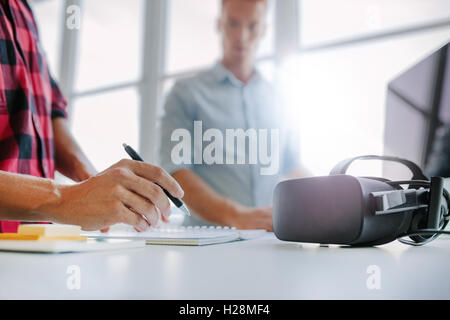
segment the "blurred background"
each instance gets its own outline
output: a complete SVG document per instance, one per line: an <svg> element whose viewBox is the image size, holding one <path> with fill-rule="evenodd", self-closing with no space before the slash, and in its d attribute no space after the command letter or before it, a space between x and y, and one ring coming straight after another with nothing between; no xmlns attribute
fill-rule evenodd
<svg viewBox="0 0 450 320"><path fill-rule="evenodd" d="M387 84L402 72L445 44L450 40L450 0L272 0L268 19L269 29L258 53L258 66L266 77L276 85L283 102L289 109L301 135L302 162L315 175L326 175L335 164L345 158L365 154L383 154L383 146ZM71 126L76 138L99 172L125 156L120 144L124 142L137 147L147 161L157 162L157 124L165 95L177 79L191 75L212 65L220 56L220 38L216 26L220 5L219 0L34 0L29 2L34 9L40 29L41 38L53 73L69 101ZM381 165L377 163L361 163L352 169L354 174L381 175ZM80 29L66 29L66 20L72 13L73 4L80 8Z"/></svg>

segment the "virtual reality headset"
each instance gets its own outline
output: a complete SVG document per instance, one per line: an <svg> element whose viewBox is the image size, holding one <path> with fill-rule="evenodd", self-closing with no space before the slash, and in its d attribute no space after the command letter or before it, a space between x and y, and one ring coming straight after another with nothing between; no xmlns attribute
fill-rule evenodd
<svg viewBox="0 0 450 320"><path fill-rule="evenodd" d="M357 246L370 246L381 245L398 239L405 244L422 245L431 241L441 234L448 233L445 229L449 220L449 208L450 200L448 191L444 187L444 179L439 177L428 179L417 165L410 161L398 158L381 156L363 156L342 161L334 168L329 176L284 181L275 186L273 202L273 225L275 234L280 240L310 243L331 244ZM357 177L346 175L346 171L354 160L381 160L398 162L408 167L414 173L411 181L390 181L384 178L364 177ZM407 241L405 237L412 239Z"/></svg>

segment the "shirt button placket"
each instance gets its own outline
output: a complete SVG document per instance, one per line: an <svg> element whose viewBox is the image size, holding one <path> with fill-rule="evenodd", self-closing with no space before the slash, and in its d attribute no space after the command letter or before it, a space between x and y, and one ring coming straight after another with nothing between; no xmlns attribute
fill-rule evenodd
<svg viewBox="0 0 450 320"><path fill-rule="evenodd" d="M247 98L249 89L248 85L241 87L242 99L244 108L245 122L245 127L246 125L245 131L251 128L257 129L251 116L252 111L251 108L252 107ZM254 206L257 206L257 195L256 184L257 178L256 176L258 168L258 165L250 165L251 179L250 183L252 192L252 202ZM250 148L247 149L250 151Z"/></svg>

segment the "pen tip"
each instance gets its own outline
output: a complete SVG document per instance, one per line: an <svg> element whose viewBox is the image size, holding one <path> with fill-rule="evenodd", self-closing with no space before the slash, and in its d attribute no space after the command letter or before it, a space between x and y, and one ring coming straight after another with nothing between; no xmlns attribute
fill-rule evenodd
<svg viewBox="0 0 450 320"><path fill-rule="evenodd" d="M182 204L184 205L181 207L186 214L186 215L191 216L189 209L185 206L187 205Z"/></svg>
<svg viewBox="0 0 450 320"><path fill-rule="evenodd" d="M123 143L122 145L125 149L128 145L126 143Z"/></svg>

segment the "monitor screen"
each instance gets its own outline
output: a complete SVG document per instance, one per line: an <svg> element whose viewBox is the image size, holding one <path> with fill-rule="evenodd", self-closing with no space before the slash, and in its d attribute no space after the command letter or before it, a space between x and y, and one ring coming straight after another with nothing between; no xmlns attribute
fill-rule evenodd
<svg viewBox="0 0 450 320"><path fill-rule="evenodd" d="M389 83L387 95L384 144L384 155L401 157L415 162L425 170L433 150L435 143L443 133L444 125L450 122L450 51L447 44L404 72ZM404 179L412 177L407 170L391 163L385 163L383 169L384 176L390 179Z"/></svg>

